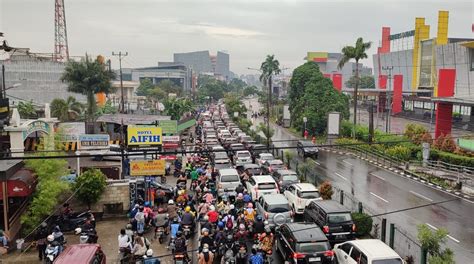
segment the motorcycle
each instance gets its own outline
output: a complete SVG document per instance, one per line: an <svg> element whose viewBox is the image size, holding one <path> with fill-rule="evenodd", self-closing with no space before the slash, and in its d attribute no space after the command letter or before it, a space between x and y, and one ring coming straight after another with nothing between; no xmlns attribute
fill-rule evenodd
<svg viewBox="0 0 474 264"><path fill-rule="evenodd" d="M188 225L183 225L183 233L186 239L189 239L191 237L192 231L192 226Z"/></svg>
<svg viewBox="0 0 474 264"><path fill-rule="evenodd" d="M192 180L190 189L193 191L195 191L198 185L198 181L196 180Z"/></svg>
<svg viewBox="0 0 474 264"><path fill-rule="evenodd" d="M232 264L236 263L236 260L234 254L232 250L232 248L229 249L228 248L221 260L221 264Z"/></svg>
<svg viewBox="0 0 474 264"><path fill-rule="evenodd" d="M165 236L165 231L163 226L161 226L157 228L155 232L155 239L158 238L159 243L162 244L164 240Z"/></svg>
<svg viewBox="0 0 474 264"><path fill-rule="evenodd" d="M183 254L177 254L175 255L174 256L174 263L177 264L187 264L188 262L188 261L185 255Z"/></svg>
<svg viewBox="0 0 474 264"><path fill-rule="evenodd" d="M71 231L83 225L91 214L89 210L75 215L74 214L67 217L63 215L58 216L56 220L56 225L58 225L63 232ZM95 221L91 224L95 225ZM91 218L94 219L93 215Z"/></svg>
<svg viewBox="0 0 474 264"><path fill-rule="evenodd" d="M59 253L59 245L54 245L48 244L48 245L45 251L46 256L45 261L46 264L54 263L52 262L55 260Z"/></svg>
<svg viewBox="0 0 474 264"><path fill-rule="evenodd" d="M88 230L83 230L80 228L76 228L75 231L76 235L80 235L79 239L79 243L82 244L93 244L97 243L98 238L96 230L92 229Z"/></svg>

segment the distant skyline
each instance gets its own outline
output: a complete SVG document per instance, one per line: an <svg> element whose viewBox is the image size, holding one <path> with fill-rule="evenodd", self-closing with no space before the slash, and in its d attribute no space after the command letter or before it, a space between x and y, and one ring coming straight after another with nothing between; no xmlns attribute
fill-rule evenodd
<svg viewBox="0 0 474 264"><path fill-rule="evenodd" d="M126 51L130 54L123 60L123 67L141 67L157 65L158 61L173 61L173 53L207 50L214 54L218 51L224 51L230 54L230 70L238 74L256 73L246 67L258 68L267 54L274 54L282 66L292 69L302 64L307 51L339 52L344 45L353 45L357 37L363 37L365 41L372 41L373 45L369 52L369 58L361 62L372 67L371 55L375 53L381 37L381 27L390 26L393 34L414 29L415 17L425 17L427 24L431 25L431 37L436 35L438 10L450 11L449 28L449 37L473 38L472 29L474 9L472 1L451 1L431 0L413 1L403 0L393 1L375 0L349 1L333 0L329 1L279 0L223 0L217 1L199 0L65 0L70 55L83 56L86 52L93 55L101 54L112 59L114 69L118 67L118 62L111 55L112 51ZM54 0L0 0L0 30L12 46L30 48L32 52L52 53L54 45Z"/></svg>

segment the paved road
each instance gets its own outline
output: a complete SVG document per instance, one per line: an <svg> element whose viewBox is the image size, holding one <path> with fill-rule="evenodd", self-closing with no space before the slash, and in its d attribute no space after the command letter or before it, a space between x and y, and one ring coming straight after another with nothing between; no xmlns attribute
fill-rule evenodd
<svg viewBox="0 0 474 264"><path fill-rule="evenodd" d="M350 156L337 154L331 152L321 151L315 167L318 182L328 178L336 188L342 189L346 193L353 193L356 199L376 213L382 213L455 198L451 195L427 186L415 181L411 181L387 170L380 169L368 162ZM424 207L417 209L386 215L387 221L411 234L414 238L417 232L416 225L426 223L432 228L445 228L451 233L446 245L455 251L455 258L457 263L470 263L474 256L474 229L471 219L474 214L474 204L470 201L458 199L452 202ZM295 136L280 126L272 125L275 130L274 139L276 147L283 147L294 146L295 141L277 142L281 140L297 140ZM244 101L247 105L252 103L252 109L258 109L258 102L254 99ZM258 119L254 123L263 122L262 118ZM314 182L315 179L308 179Z"/></svg>

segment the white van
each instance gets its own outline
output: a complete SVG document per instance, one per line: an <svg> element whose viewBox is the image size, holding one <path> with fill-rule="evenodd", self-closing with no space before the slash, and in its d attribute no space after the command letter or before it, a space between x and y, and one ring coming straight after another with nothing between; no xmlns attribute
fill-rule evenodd
<svg viewBox="0 0 474 264"><path fill-rule="evenodd" d="M221 169L218 171L219 175L218 180L218 195L220 196L226 192L234 192L236 188L240 183L240 178L238 173L236 169L228 168L230 169Z"/></svg>
<svg viewBox="0 0 474 264"><path fill-rule="evenodd" d="M279 192L279 188L272 176L268 175L260 175L256 176L252 176L246 183L246 187L251 196L254 201L258 200L260 196L268 194L278 194Z"/></svg>
<svg viewBox="0 0 474 264"><path fill-rule="evenodd" d="M403 259L390 247L380 240L376 239L362 239L360 240L354 240L345 242L334 246L334 251L336 255L339 264L357 264L361 263L374 264L382 264L386 263L395 264L401 264L405 263Z"/></svg>

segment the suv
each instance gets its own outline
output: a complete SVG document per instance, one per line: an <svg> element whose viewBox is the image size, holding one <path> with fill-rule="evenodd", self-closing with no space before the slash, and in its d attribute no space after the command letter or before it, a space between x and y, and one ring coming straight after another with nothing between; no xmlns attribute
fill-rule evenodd
<svg viewBox="0 0 474 264"><path fill-rule="evenodd" d="M318 190L313 184L309 183L296 183L298 184L293 184L287 187L287 188L284 192L285 198L286 196L289 202L296 214L303 214L307 204L315 200L322 200Z"/></svg>
<svg viewBox="0 0 474 264"><path fill-rule="evenodd" d="M311 141L307 141L299 140L297 144L297 151L298 155L300 155L304 158L308 157L317 158L318 156L318 149L315 144L314 145Z"/></svg>
<svg viewBox="0 0 474 264"><path fill-rule="evenodd" d="M361 240L356 240L350 241L340 244L335 245L334 252L340 264L365 263L371 264L378 263L396 263L400 264L405 263L399 255L390 247L380 240L376 239L363 239Z"/></svg>
<svg viewBox="0 0 474 264"><path fill-rule="evenodd" d="M325 235L318 226L313 223L290 223L284 224L276 231L276 237L275 242L276 246L275 250L278 250L283 258L294 264L309 264L316 263L329 264L334 262L334 253L331 249L330 243Z"/></svg>
<svg viewBox="0 0 474 264"><path fill-rule="evenodd" d="M278 187L276 183L272 177L268 175L260 175L258 176L252 176L246 183L246 188L250 194L253 200L258 200L260 196L267 194L275 194L279 193Z"/></svg>
<svg viewBox="0 0 474 264"><path fill-rule="evenodd" d="M233 192L240 183L240 178L238 173L237 170L233 169L221 169L219 170L218 183L218 195L220 196L226 192L230 192L229 191Z"/></svg>
<svg viewBox="0 0 474 264"><path fill-rule="evenodd" d="M280 169L282 170L277 170L273 172L273 176L275 180L278 184L281 192L282 191L283 192L289 185L300 182L297 174L295 171L284 169Z"/></svg>
<svg viewBox="0 0 474 264"><path fill-rule="evenodd" d="M314 222L321 228L328 238L331 243L338 242L344 242L355 238L356 228L351 216L351 212L336 201L328 200L324 200L322 201L313 201L309 203L304 211L304 220L308 222Z"/></svg>
<svg viewBox="0 0 474 264"><path fill-rule="evenodd" d="M293 212L290 207L286 198L281 194L268 194L261 196L256 204L256 211L258 215L262 215L268 221L270 228L281 225L285 223L289 223L293 221Z"/></svg>
<svg viewBox="0 0 474 264"><path fill-rule="evenodd" d="M251 156L249 152L250 151L245 150L243 151L236 151L234 158L234 162L236 166L246 164L250 164L252 163Z"/></svg>

